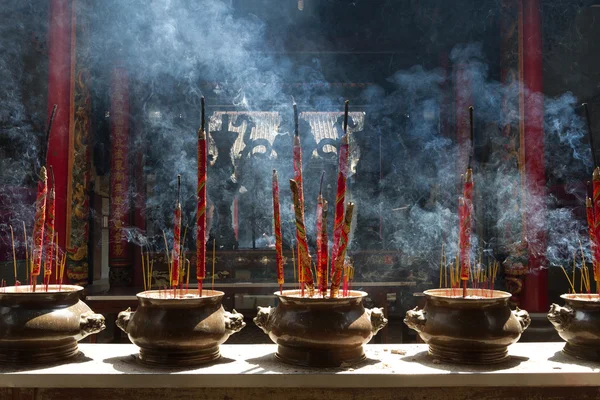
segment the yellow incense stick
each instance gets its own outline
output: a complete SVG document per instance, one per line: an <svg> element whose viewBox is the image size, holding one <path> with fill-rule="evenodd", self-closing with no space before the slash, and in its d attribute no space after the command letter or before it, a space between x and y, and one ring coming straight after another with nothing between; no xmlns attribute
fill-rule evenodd
<svg viewBox="0 0 600 400"><path fill-rule="evenodd" d="M190 271L190 267L191 263L189 259L186 259L187 268L186 279L186 292L189 287Z"/></svg>
<svg viewBox="0 0 600 400"><path fill-rule="evenodd" d="M26 226L24 220L23 223L24 240L25 246L25 264L26 276L29 277L29 264L28 245L27 239Z"/></svg>
<svg viewBox="0 0 600 400"><path fill-rule="evenodd" d="M329 269L327 266L325 269L326 276L325 283L326 283L326 287L329 287ZM329 254L326 254L327 261L326 266L330 265L330 259ZM326 293L326 290L325 291Z"/></svg>
<svg viewBox="0 0 600 400"><path fill-rule="evenodd" d="M58 232L55 232L55 253L54 261L55 277L55 281L58 282L59 273L58 268L59 270L59 256L58 251L59 253L58 238Z"/></svg>
<svg viewBox="0 0 600 400"><path fill-rule="evenodd" d="M440 289L442 286L442 270L444 263L444 243L442 243L442 254L440 258Z"/></svg>
<svg viewBox="0 0 600 400"><path fill-rule="evenodd" d="M457 254L456 259L456 264L454 280L455 285L457 285L459 282L459 278L460 266L459 261L459 257Z"/></svg>
<svg viewBox="0 0 600 400"><path fill-rule="evenodd" d="M215 268L216 253L216 239L213 239L213 243L212 262L212 289L214 293L215 272Z"/></svg>
<svg viewBox="0 0 600 400"><path fill-rule="evenodd" d="M589 275L589 272L586 261L585 256L581 242L582 241L579 241L581 254L582 260L582 267L583 265L585 269L586 279L586 289L589 293L591 287L591 283Z"/></svg>
<svg viewBox="0 0 600 400"><path fill-rule="evenodd" d="M171 263L167 240L165 232L163 230L163 235L165 246L166 257L166 261L168 266L169 275L169 279L170 279L172 270L171 269Z"/></svg>
<svg viewBox="0 0 600 400"><path fill-rule="evenodd" d="M150 263L150 269L148 278L149 280L149 288L152 289L152 283L153 271L153 267L155 260L152 260Z"/></svg>
<svg viewBox="0 0 600 400"><path fill-rule="evenodd" d="M446 256L444 253L444 287L448 287L448 259L447 261Z"/></svg>
<svg viewBox="0 0 600 400"><path fill-rule="evenodd" d="M572 279L573 285L576 284L576 270L574 266L573 271L573 277ZM575 293L575 290L572 292Z"/></svg>
<svg viewBox="0 0 600 400"><path fill-rule="evenodd" d="M560 266L564 273L571 288L574 294L575 294L575 290L573 284L573 283L570 279L564 267L562 265Z"/></svg>
<svg viewBox="0 0 600 400"><path fill-rule="evenodd" d="M584 278L583 273L581 270L580 288L580 292L583 292L583 282ZM573 267L574 269L577 268L576 259L576 252L574 252L573 261Z"/></svg>
<svg viewBox="0 0 600 400"><path fill-rule="evenodd" d="M293 268L294 282L296 282L296 268L295 257L295 253L294 246L291 247L292 254Z"/></svg>
<svg viewBox="0 0 600 400"><path fill-rule="evenodd" d="M441 255L440 264L440 268L439 275L440 273L439 284L439 288L443 287L442 286L443 272L443 262L444 248L444 244L442 244Z"/></svg>
<svg viewBox="0 0 600 400"><path fill-rule="evenodd" d="M12 246L13 256L14 276L15 286L17 282L17 266L16 255L14 238L14 234L12 225L10 225L11 236Z"/></svg>
<svg viewBox="0 0 600 400"><path fill-rule="evenodd" d="M145 292L147 289L146 269L144 257L143 248L143 247L140 248L141 256L142 271L143 279L143 286Z"/></svg>
<svg viewBox="0 0 600 400"><path fill-rule="evenodd" d="M66 253L65 253L62 258L60 269L61 270L60 275L60 283L62 284L64 276L64 272L66 261Z"/></svg>

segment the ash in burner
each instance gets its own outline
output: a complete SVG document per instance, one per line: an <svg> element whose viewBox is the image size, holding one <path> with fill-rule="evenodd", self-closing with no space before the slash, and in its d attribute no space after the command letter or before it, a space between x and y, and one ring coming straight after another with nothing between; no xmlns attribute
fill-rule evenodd
<svg viewBox="0 0 600 400"><path fill-rule="evenodd" d="M324 296L317 292L316 290L313 296L306 295L306 291L303 296L300 290L288 290L281 293L279 291L275 292L275 295L285 298L301 299L305 299L310 301L325 300L331 300L346 299L366 297L368 293L361 291L351 290L345 296L340 293L337 297L333 298L330 295L330 290Z"/></svg>
<svg viewBox="0 0 600 400"><path fill-rule="evenodd" d="M176 289L176 293L174 289L167 289L155 290L140 292L137 296L141 298L155 299L168 300L179 300L202 299L212 298L214 297L221 296L225 293L219 291L211 290L202 290L202 296L198 295L198 289L194 288L187 290Z"/></svg>

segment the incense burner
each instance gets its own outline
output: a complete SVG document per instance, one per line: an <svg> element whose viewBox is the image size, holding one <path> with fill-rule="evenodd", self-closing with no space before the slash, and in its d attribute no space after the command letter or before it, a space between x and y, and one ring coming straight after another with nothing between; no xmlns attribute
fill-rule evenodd
<svg viewBox="0 0 600 400"><path fill-rule="evenodd" d="M78 354L78 341L89 335L97 333L105 329L104 319L102 315L93 313L91 309L79 299L83 287L67 285L55 285L49 285L47 293L43 285L37 285L37 292L32 292L32 287L28 285L5 287L0 292L0 363L13 364L32 364L64 361Z"/></svg>
<svg viewBox="0 0 600 400"><path fill-rule="evenodd" d="M276 355L277 359L290 364L313 367L330 367L349 366L363 361L365 357L363 347L387 322L381 308L365 309L362 302L367 293L360 291L350 291L349 296L336 298L300 297L298 290L289 290L282 293L278 292L274 293L279 299L279 305L275 307L259 307L254 322L279 346Z"/></svg>
<svg viewBox="0 0 600 400"><path fill-rule="evenodd" d="M143 364L168 367L177 367L199 365L220 359L220 346L233 334L241 330L245 325L242 314L235 312L226 312L222 306L223 291L204 290L201 298L196 293L173 298L173 293L164 291L152 290L136 294L140 305L134 313L129 309L118 314L116 325L127 334L132 342L140 348L139 359Z"/></svg>
<svg viewBox="0 0 600 400"><path fill-rule="evenodd" d="M518 341L521 335L531 322L529 315L525 310L511 310L509 306L510 293L495 290L481 289L467 289L467 297L462 297L462 289L457 289L455 295L452 289L425 290L426 304L423 309L416 308L407 312L404 321L407 326L418 332L422 340L429 345L429 354L442 362L469 364L484 364L499 363L508 359L508 346Z"/></svg>
<svg viewBox="0 0 600 400"><path fill-rule="evenodd" d="M600 296L597 294L564 294L560 297L565 300L565 306L560 306L553 303L547 316L549 320L554 326L560 336L567 342L562 352L578 358L587 360L600 361Z"/></svg>

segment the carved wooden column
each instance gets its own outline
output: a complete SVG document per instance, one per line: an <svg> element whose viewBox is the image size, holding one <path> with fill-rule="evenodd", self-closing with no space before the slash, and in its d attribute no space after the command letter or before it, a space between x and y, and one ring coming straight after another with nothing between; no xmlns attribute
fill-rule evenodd
<svg viewBox="0 0 600 400"><path fill-rule="evenodd" d="M527 192L525 213L526 217L526 229L529 253L529 272L526 276L524 290L522 297L522 307L531 312L546 312L548 308L548 275L545 267L545 205L546 181L544 159L544 110L543 85L541 3L539 0L523 0L523 50L522 54L524 98L523 117L525 125L524 140L525 173Z"/></svg>
<svg viewBox="0 0 600 400"><path fill-rule="evenodd" d="M84 7L90 7L81 2L74 2L73 30L77 41L77 51L73 51L74 65L72 138L70 145L69 174L67 204L67 239L66 248L68 256L67 273L69 279L73 284L88 284L90 255L88 254L90 202L89 194L90 190L90 177L91 169L89 144L91 124L91 95L89 87L91 75L89 70L90 60L88 21L89 11ZM77 15L77 22L75 25L75 15Z"/></svg>
<svg viewBox="0 0 600 400"><path fill-rule="evenodd" d="M129 141L129 83L127 69L117 67L112 70L110 119L111 123L111 148L109 238L109 281L111 286L131 286L133 278L129 247L125 229L130 226L129 170L128 163Z"/></svg>
<svg viewBox="0 0 600 400"><path fill-rule="evenodd" d="M48 67L49 71L48 84L48 116L50 116L54 105L57 104L57 112L53 123L52 134L49 139L49 150L46 161L46 165L53 168L55 179L56 202L55 221L55 231L58 236L60 248L64 249L67 242L67 211L69 207L67 193L71 174L69 166L72 161L73 120L72 101L74 74L73 68L75 44L74 23L75 18L72 0L51 0L49 4L48 53Z"/></svg>

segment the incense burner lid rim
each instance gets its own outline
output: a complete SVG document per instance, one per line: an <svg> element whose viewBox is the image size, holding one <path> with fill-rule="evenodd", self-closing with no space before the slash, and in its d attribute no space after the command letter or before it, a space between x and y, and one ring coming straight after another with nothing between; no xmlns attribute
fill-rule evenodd
<svg viewBox="0 0 600 400"><path fill-rule="evenodd" d="M284 290L283 294L279 291L274 292L274 295L278 297L280 300L292 302L299 302L313 304L326 302L325 303L333 304L344 303L350 301L360 301L369 295L367 292L355 290L350 290L349 293L353 295L349 296L340 296L335 298L331 298L327 297L324 298L317 294L313 297L301 297L297 295L302 291L295 289L291 290Z"/></svg>
<svg viewBox="0 0 600 400"><path fill-rule="evenodd" d="M600 295L593 293L588 294L586 293L574 293L576 294L568 293L560 295L560 297L567 302L583 304L596 304L596 303L600 304Z"/></svg>
<svg viewBox="0 0 600 400"><path fill-rule="evenodd" d="M432 289L424 291L423 293L428 300L446 301L456 303L470 303L468 304L477 303L481 303L488 304L508 301L512 295L507 292L499 290L493 290L493 297L478 296L477 293L489 293L491 289L475 289L469 288L467 293L474 291L475 297L468 297L445 295L450 289ZM462 287L459 292L462 294Z"/></svg>
<svg viewBox="0 0 600 400"><path fill-rule="evenodd" d="M21 294L25 293L29 294L52 293L58 293L77 292L82 291L84 287L77 285L69 285L65 284L61 285L57 284L52 284L48 285L48 291L45 290L45 284L38 284L37 286L36 293L28 290L22 290L27 288L31 288L31 285L27 285L9 286L3 287L0 293L13 294ZM60 291L56 290L56 289L60 288ZM17 289L17 291L14 290Z"/></svg>
<svg viewBox="0 0 600 400"><path fill-rule="evenodd" d="M65 299L73 297L79 298L81 293L84 289L84 287L76 285L63 285L53 284L48 286L48 291L45 290L45 285L39 284L35 292L27 290L26 289L31 287L31 285L8 286L3 288L0 291L0 298L25 299L31 299L29 300L46 298L59 299ZM61 290L58 291L59 286ZM17 291L14 290L18 287Z"/></svg>
<svg viewBox="0 0 600 400"><path fill-rule="evenodd" d="M213 290L202 290L202 297L160 297L160 294L165 292L165 290L147 290L136 294L136 296L140 302L146 302L158 305L162 304L164 305L187 304L200 304L210 302L220 302L225 293L221 291ZM151 295L156 293L156 297Z"/></svg>

